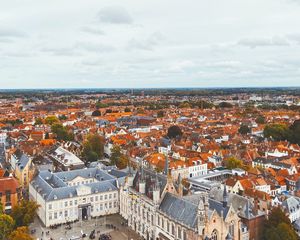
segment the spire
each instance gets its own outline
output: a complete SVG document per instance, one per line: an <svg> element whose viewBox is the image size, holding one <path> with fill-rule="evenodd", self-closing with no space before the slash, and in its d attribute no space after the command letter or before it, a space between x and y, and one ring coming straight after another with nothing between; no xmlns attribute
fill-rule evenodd
<svg viewBox="0 0 300 240"><path fill-rule="evenodd" d="M141 171L140 181L144 181L144 171L142 162L142 158L140 161L140 173Z"/></svg>
<svg viewBox="0 0 300 240"><path fill-rule="evenodd" d="M228 194L226 188L226 184L224 185L223 200L223 207L226 208L228 203Z"/></svg>
<svg viewBox="0 0 300 240"><path fill-rule="evenodd" d="M164 173L167 177L169 174L169 165L168 154L166 154L165 165L164 169Z"/></svg>
<svg viewBox="0 0 300 240"><path fill-rule="evenodd" d="M160 187L157 173L155 175L155 179L154 190L159 190Z"/></svg>

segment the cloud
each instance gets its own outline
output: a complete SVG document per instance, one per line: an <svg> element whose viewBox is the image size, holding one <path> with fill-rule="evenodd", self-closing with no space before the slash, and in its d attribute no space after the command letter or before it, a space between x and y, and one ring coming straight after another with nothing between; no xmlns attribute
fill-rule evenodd
<svg viewBox="0 0 300 240"><path fill-rule="evenodd" d="M276 46L286 46L290 45L290 44L286 38L280 37L274 37L270 38L246 38L239 40L237 44L239 45L248 47L253 48L259 47Z"/></svg>
<svg viewBox="0 0 300 240"><path fill-rule="evenodd" d="M93 27L87 26L83 26L81 29L82 32L84 32L96 35L103 35L105 34L104 31L103 31L100 29Z"/></svg>
<svg viewBox="0 0 300 240"><path fill-rule="evenodd" d="M289 40L297 42L299 45L300 43L300 33L293 33L295 34L291 34L287 35L287 37Z"/></svg>
<svg viewBox="0 0 300 240"><path fill-rule="evenodd" d="M111 52L115 50L115 48L113 46L107 45L101 43L85 42L77 42L79 43L75 44L75 48L78 48L80 50L84 50L89 52L93 52L97 53L102 52Z"/></svg>
<svg viewBox="0 0 300 240"><path fill-rule="evenodd" d="M119 7L106 7L102 9L101 9L98 14L98 17L101 22L115 24L131 24L133 23L133 19L132 18L125 8Z"/></svg>
<svg viewBox="0 0 300 240"><path fill-rule="evenodd" d="M26 34L23 32L15 30L3 28L0 28L0 38L19 38L26 37Z"/></svg>
<svg viewBox="0 0 300 240"><path fill-rule="evenodd" d="M139 39L139 40L134 38L130 40L129 41L127 45L128 47L128 49L134 49L149 50L149 51L153 50L155 46L159 45L160 41L164 39L163 35L159 32L154 32L156 33L152 33L148 38L144 39Z"/></svg>

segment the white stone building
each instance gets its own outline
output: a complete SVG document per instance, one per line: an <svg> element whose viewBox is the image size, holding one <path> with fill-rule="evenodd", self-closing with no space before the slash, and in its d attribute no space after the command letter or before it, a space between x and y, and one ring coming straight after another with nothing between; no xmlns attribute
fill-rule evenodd
<svg viewBox="0 0 300 240"><path fill-rule="evenodd" d="M126 174L120 171L112 170L109 173L97 168L87 168L89 169L84 169L53 173L49 171L41 171L31 182L29 186L29 192L30 198L36 201L40 206L37 213L40 219L46 227L57 224L66 223L70 221L90 219L92 217L117 213L119 212L119 184L123 182Z"/></svg>

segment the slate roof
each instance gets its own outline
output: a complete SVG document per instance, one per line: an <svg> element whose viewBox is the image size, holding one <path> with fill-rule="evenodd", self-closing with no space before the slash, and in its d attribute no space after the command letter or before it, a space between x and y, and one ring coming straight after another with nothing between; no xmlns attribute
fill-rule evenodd
<svg viewBox="0 0 300 240"><path fill-rule="evenodd" d="M31 185L34 189L35 188L46 201L52 201L52 200L69 198L77 195L77 188L84 185L90 188L92 193L100 192L113 191L118 189L118 183L119 179L123 182L124 177L120 178L116 178L113 176L98 168L88 168L86 169L82 169L65 172L61 172L53 173L49 171L42 171L32 180ZM99 181L95 182L73 186L69 186L66 182L70 181L79 176L85 178L94 178Z"/></svg>
<svg viewBox="0 0 300 240"><path fill-rule="evenodd" d="M192 228L195 228L197 223L197 210L198 206L194 203L184 198L181 198L172 194L167 192L159 206L159 210L167 215L173 219L183 224Z"/></svg>

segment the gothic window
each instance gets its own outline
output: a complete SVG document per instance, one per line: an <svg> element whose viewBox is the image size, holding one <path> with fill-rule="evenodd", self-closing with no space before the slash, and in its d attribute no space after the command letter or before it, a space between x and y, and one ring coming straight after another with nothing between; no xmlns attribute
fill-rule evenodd
<svg viewBox="0 0 300 240"><path fill-rule="evenodd" d="M178 235L177 233L179 239L180 237L181 239L181 230L179 226L178 228Z"/></svg>
<svg viewBox="0 0 300 240"><path fill-rule="evenodd" d="M176 225L172 224L172 235L175 235L175 226Z"/></svg>
<svg viewBox="0 0 300 240"><path fill-rule="evenodd" d="M234 236L234 221L231 221L229 228L229 232L232 237Z"/></svg>
<svg viewBox="0 0 300 240"><path fill-rule="evenodd" d="M214 230L213 231L211 235L211 240L218 240L217 230L216 229Z"/></svg>

